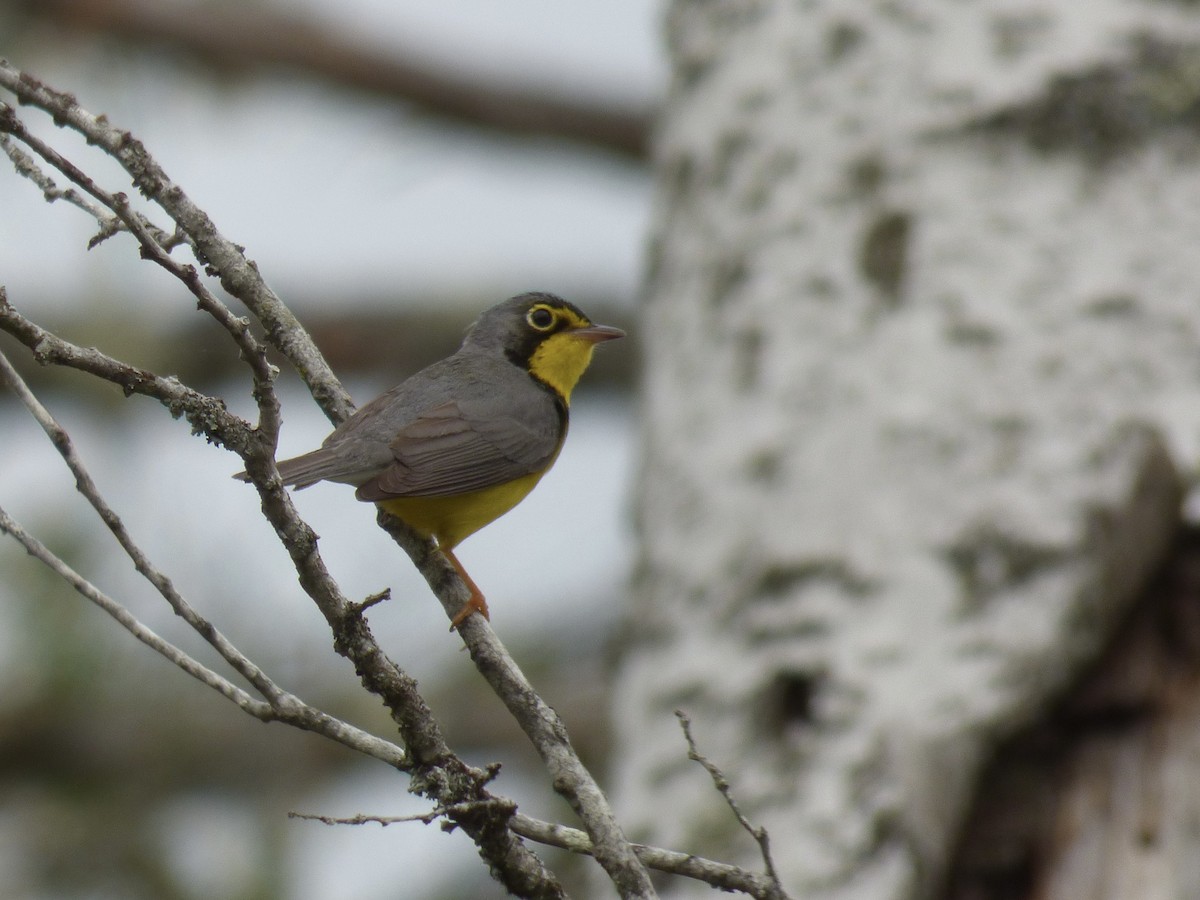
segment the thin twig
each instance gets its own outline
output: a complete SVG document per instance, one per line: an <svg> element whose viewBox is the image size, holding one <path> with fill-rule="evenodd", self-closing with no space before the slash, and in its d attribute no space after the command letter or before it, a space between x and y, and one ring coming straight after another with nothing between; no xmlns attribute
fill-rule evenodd
<svg viewBox="0 0 1200 900"><path fill-rule="evenodd" d="M40 169L33 158L18 146L8 134L0 133L0 146L11 161L17 174L33 182L41 191L44 199L51 203L62 200L74 205L96 219L100 227L98 234L89 241L89 250L107 238L126 229L120 219L104 210L104 208L72 188L63 189L58 187L54 180ZM0 108L8 112L7 104L0 103Z"/></svg>
<svg viewBox="0 0 1200 900"><path fill-rule="evenodd" d="M750 872L745 869L696 856L634 842L633 848L645 865L663 873L700 880L719 890L744 893L760 900L776 900L780 896L775 886L764 877ZM593 855L593 846L586 832L556 823L548 822L515 812L510 821L511 830L527 839L582 855ZM383 826L417 822L428 824L456 810L438 807L423 813L392 816L362 814L346 817L333 817L320 814L289 812L288 818L314 821L330 826L376 824Z"/></svg>
<svg viewBox="0 0 1200 900"><path fill-rule="evenodd" d="M279 403L272 386L277 371L267 360L265 350L251 332L248 320L235 316L229 308L208 289L193 266L177 262L162 245L168 238L167 233L149 223L146 217L134 211L125 195L106 191L77 166L44 141L30 132L8 104L0 104L0 130L25 144L36 154L115 215L140 243L142 256L162 267L184 284L197 300L198 307L217 321L231 336L251 370L254 382L254 396L258 404L260 441L266 441L272 453L281 423Z"/></svg>
<svg viewBox="0 0 1200 900"><path fill-rule="evenodd" d="M769 836L765 828L753 825L741 811L732 794L732 790L725 776L718 766L712 762L699 751L691 731L691 720L684 711L678 709L673 712L680 723L688 748L688 758L701 764L709 774L716 789L722 796L744 830L748 832L758 844L763 861L768 882L773 886L774 890L769 896L781 900L787 896L784 892L770 850Z"/></svg>
<svg viewBox="0 0 1200 900"><path fill-rule="evenodd" d="M289 819L312 821L331 826L343 825L356 826L367 824L378 824L385 827L392 824L415 822L421 822L427 825L446 814L442 809L435 809L425 813L400 816L388 816L361 814L349 817L334 817L323 815L289 811L287 815Z"/></svg>
<svg viewBox="0 0 1200 900"><path fill-rule="evenodd" d="M132 538L120 517L104 499L75 449L70 436L34 394L4 354L0 351L0 381L5 382L41 427L74 476L77 489L93 508L133 563L136 569L159 593L179 616L208 643L269 702L273 703L285 693L256 665L243 654L218 630L186 601L168 577L154 565Z"/></svg>
<svg viewBox="0 0 1200 900"><path fill-rule="evenodd" d="M380 603L391 599L391 588L384 588L384 589L369 595L357 604L359 611L363 612L372 607Z"/></svg>
<svg viewBox="0 0 1200 900"><path fill-rule="evenodd" d="M172 415L185 417L196 433L203 434L207 439L244 454L253 439L253 431L249 423L228 411L223 401L206 395L186 386L175 377L164 377L113 358L94 348L85 348L67 341L44 329L21 314L10 304L5 289L0 285L0 329L10 334L31 350L35 360L42 364L60 365L86 372L121 387L126 394L138 394L158 400Z"/></svg>
<svg viewBox="0 0 1200 900"><path fill-rule="evenodd" d="M418 822L429 824L440 818L445 818L453 822L455 818L486 812L492 814L497 811L505 815L510 816L515 813L516 805L514 801L502 798L495 798L486 801L439 806L424 813L398 816L389 816L362 814L349 817L332 817L324 815L293 812L288 812L288 818L313 821L332 826L339 825L356 826L366 824L378 824L385 827L392 824Z"/></svg>
<svg viewBox="0 0 1200 900"><path fill-rule="evenodd" d="M0 531L12 537L32 556L73 587L78 593L108 614L135 637L193 677L217 691L245 711L262 720L269 721L277 717L269 703L255 699L247 692L200 663L144 625L123 606L78 573L33 536L0 506Z"/></svg>
<svg viewBox="0 0 1200 900"><path fill-rule="evenodd" d="M11 65L8 61L0 58L0 86L14 93L20 102L43 110L59 125L70 128L113 158L125 169L138 191L165 211L192 242L200 261L219 277L223 288L244 303L265 328L267 340L284 354L307 385L317 403L335 423L346 419L355 406L300 322L268 286L254 263L246 258L243 248L223 236L209 217L163 169L142 144L127 131L114 127L105 119L83 109L72 95L57 91Z"/></svg>
<svg viewBox="0 0 1200 900"><path fill-rule="evenodd" d="M741 892L761 900L778 900L782 897L777 886L767 878L740 867L718 862L693 855L633 842L632 847L644 865L663 873L700 880L719 890ZM514 832L528 839L574 852L591 855L594 850L588 835L583 831L558 824L538 820L518 812L512 819L510 826Z"/></svg>
<svg viewBox="0 0 1200 900"><path fill-rule="evenodd" d="M0 531L16 540L28 553L69 584L78 593L108 614L138 640L202 683L212 688L249 714L264 722L278 721L320 734L348 747L402 770L408 766L404 752L400 747L361 730L304 703L292 694L281 692L274 703L258 700L162 637L141 622L121 604L78 573L37 539L0 506Z"/></svg>

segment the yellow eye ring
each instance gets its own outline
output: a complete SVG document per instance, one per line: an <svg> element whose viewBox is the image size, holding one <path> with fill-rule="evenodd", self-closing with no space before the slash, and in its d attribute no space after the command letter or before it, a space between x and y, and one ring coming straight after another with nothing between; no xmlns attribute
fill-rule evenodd
<svg viewBox="0 0 1200 900"><path fill-rule="evenodd" d="M529 325L536 330L545 332L550 330L554 326L557 316L547 307L538 305L534 307L527 313L526 320Z"/></svg>

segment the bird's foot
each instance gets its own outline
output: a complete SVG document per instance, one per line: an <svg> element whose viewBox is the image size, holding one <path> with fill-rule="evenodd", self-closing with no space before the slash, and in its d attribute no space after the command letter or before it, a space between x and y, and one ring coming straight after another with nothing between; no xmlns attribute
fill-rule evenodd
<svg viewBox="0 0 1200 900"><path fill-rule="evenodd" d="M469 616L476 612L480 613L484 618L490 621L490 616L486 602L482 594L473 594L470 598L452 619L450 625L450 630L453 630L460 626Z"/></svg>

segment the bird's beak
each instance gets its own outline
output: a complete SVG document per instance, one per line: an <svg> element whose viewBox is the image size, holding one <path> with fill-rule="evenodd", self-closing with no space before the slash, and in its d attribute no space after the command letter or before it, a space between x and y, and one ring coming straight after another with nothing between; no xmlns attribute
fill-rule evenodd
<svg viewBox="0 0 1200 900"><path fill-rule="evenodd" d="M571 336L593 344L609 340L625 337L626 333L619 328L603 325L591 325L573 329L568 332Z"/></svg>

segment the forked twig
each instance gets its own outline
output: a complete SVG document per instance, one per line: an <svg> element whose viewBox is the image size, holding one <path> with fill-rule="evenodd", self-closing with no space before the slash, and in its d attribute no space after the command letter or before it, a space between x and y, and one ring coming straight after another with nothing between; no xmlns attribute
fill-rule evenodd
<svg viewBox="0 0 1200 900"><path fill-rule="evenodd" d="M745 831L750 834L759 846L767 878L774 889L768 897L781 899L788 897L783 890L771 852L769 836L765 828L753 825L740 809L732 794L731 786L720 768L700 752L692 734L690 717L682 710L676 709L674 713L680 723L688 748L688 758L701 764L710 776L716 789L721 795Z"/></svg>
<svg viewBox="0 0 1200 900"><path fill-rule="evenodd" d="M89 250L109 237L125 229L119 218L105 211L103 207L72 188L60 188L51 177L41 170L34 159L17 145L7 133L0 133L0 147L9 158L17 173L31 181L40 188L44 199L48 202L63 200L77 207L96 219L101 230L88 243Z"/></svg>
<svg viewBox="0 0 1200 900"><path fill-rule="evenodd" d="M74 476L77 489L92 507L139 572L171 606L172 610L208 642L220 655L270 702L283 696L283 692L251 661L236 649L228 639L194 609L176 589L170 579L153 564L133 539L119 516L103 497L78 454L68 433L34 394L4 354L0 351L0 383L6 383L43 430Z"/></svg>
<svg viewBox="0 0 1200 900"><path fill-rule="evenodd" d="M29 553L111 617L136 638L188 674L212 688L261 721L282 721L320 734L405 771L411 766L401 748L323 712L278 687L267 675L192 607L160 570L153 565L128 532L120 518L102 497L67 433L32 392L4 354L0 352L0 383L9 387L43 429L72 472L78 489L111 531L140 574L154 586L174 610L266 699L261 701L157 634L134 616L125 606L105 593L41 543L0 507L0 531L12 537Z"/></svg>

